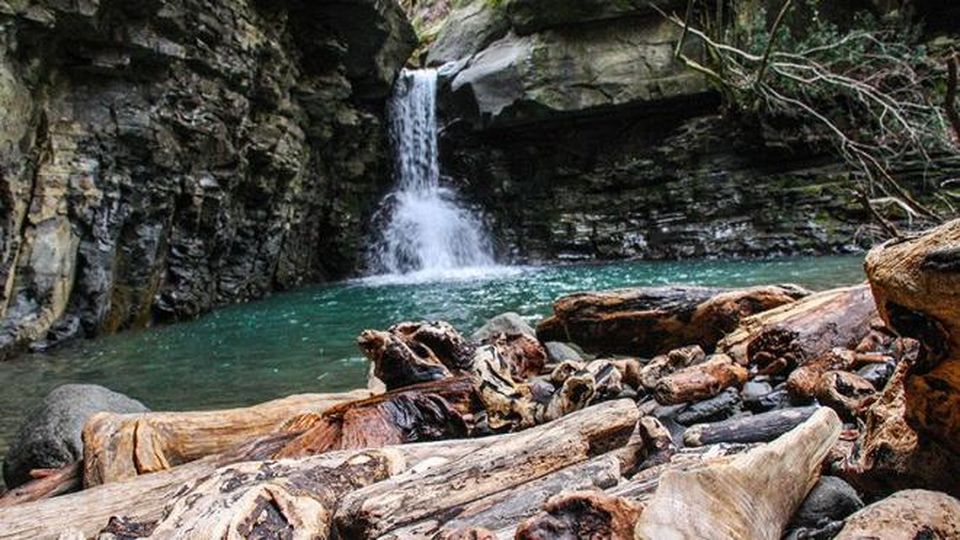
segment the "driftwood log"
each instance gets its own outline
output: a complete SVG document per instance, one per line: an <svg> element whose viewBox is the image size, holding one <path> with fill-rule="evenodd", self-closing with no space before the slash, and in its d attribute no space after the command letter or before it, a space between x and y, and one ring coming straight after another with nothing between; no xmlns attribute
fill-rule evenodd
<svg viewBox="0 0 960 540"><path fill-rule="evenodd" d="M733 458L729 461L689 471L668 470L663 475L655 495L647 504L637 525L635 536L639 539L683 538L744 538L778 540L796 510L818 479L822 462L839 438L842 426L838 417L831 409L821 408L805 423L774 441Z"/></svg>
<svg viewBox="0 0 960 540"><path fill-rule="evenodd" d="M362 352L373 364L375 377L384 382L388 391L411 385L448 378L455 374L463 374L472 372L474 346L447 322L406 322L395 325L384 331L366 330L358 337L357 342Z"/></svg>
<svg viewBox="0 0 960 540"><path fill-rule="evenodd" d="M112 516L128 516L138 522L157 521L163 517L164 510L186 485L213 474L219 469L235 463L268 460L290 440L291 435L285 433L249 444L224 454L204 458L167 470L140 476L127 480L98 486L82 491L50 499L0 509L0 538L15 539L55 538L66 529L78 530L83 538L93 536L104 527ZM485 438L411 444L384 448L402 455L411 471L448 462L492 445L505 444L513 434ZM345 459L367 450L351 450L331 453L318 457L326 459Z"/></svg>
<svg viewBox="0 0 960 540"><path fill-rule="evenodd" d="M899 334L919 340L923 349L905 381L907 419L910 424L956 453L960 455L960 220L955 220L918 237L902 241L891 241L870 250L865 266L876 303L885 322Z"/></svg>
<svg viewBox="0 0 960 540"><path fill-rule="evenodd" d="M397 529L385 537L407 540L420 539L428 540L440 535L451 536L454 532L475 529L485 529L490 531L513 530L524 520L538 513L549 498L565 491L595 489L601 490L616 486L621 477L621 464L615 455L605 454L586 462L570 466L526 483L506 492L496 493L475 501L453 508L434 519L428 519L407 527Z"/></svg>
<svg viewBox="0 0 960 540"><path fill-rule="evenodd" d="M29 502L45 499L73 491L82 487L81 472L82 468L81 463L75 462L59 469L42 469L30 471L30 475L33 480L20 486L15 487L4 493L0 494L0 508L8 507Z"/></svg>
<svg viewBox="0 0 960 540"><path fill-rule="evenodd" d="M801 300L745 319L736 330L727 335L717 346L718 350L727 354L738 363L764 374L788 373L798 366L826 354L837 347L854 349L871 330L871 321L877 316L869 288L865 285L816 293Z"/></svg>
<svg viewBox="0 0 960 540"><path fill-rule="evenodd" d="M887 325L902 336L914 338L921 344L914 358L904 358L874 404L864 413L865 427L846 470L849 480L861 489L890 491L920 487L960 495L960 453L960 345L960 242L960 221L953 221L923 235L904 240L888 242L873 249L867 256L866 269L879 311Z"/></svg>
<svg viewBox="0 0 960 540"><path fill-rule="evenodd" d="M604 403L569 415L550 423L510 436L509 442L475 451L462 458L418 474L402 475L351 493L343 501L336 515L337 531L344 538L378 538L391 532L447 513L454 509L493 494L500 493L626 444L634 430L640 414L632 400L619 400Z"/></svg>
<svg viewBox="0 0 960 540"><path fill-rule="evenodd" d="M684 443L688 446L701 446L722 443L751 443L771 441L790 431L809 419L816 411L818 407L812 407L779 409L755 415L740 417L713 423L699 424L689 427L684 434Z"/></svg>
<svg viewBox="0 0 960 540"><path fill-rule="evenodd" d="M538 325L537 334L541 341L574 342L588 352L633 355L649 358L683 346L695 344L710 352L726 333L734 330L742 318L787 304L805 296L809 293L793 285L783 285L734 290L696 287L633 288L607 292L580 293L561 298L554 303L554 315Z"/></svg>
<svg viewBox="0 0 960 540"><path fill-rule="evenodd" d="M373 450L347 456L337 454L297 460L240 463L221 468L178 493L159 521L141 521L126 517L112 519L104 531L122 537L135 530L138 536L151 536L157 538L192 538L198 540L212 538L329 538L333 513L340 498L346 493L385 479L403 470L406 464L401 453L387 450Z"/></svg>
<svg viewBox="0 0 960 540"><path fill-rule="evenodd" d="M377 448L390 445L465 437L469 435L472 416L481 410L471 377L455 377L409 386L366 399L339 404L320 413L307 413L291 420L282 428L287 431L304 431L276 454L276 458L292 458L344 449Z"/></svg>
<svg viewBox="0 0 960 540"><path fill-rule="evenodd" d="M747 381L748 373L746 368L736 363L728 356L724 354L711 355L705 362L687 367L663 378L656 385L654 394L658 402L668 405L699 401L713 397L721 393L726 388L735 387L739 388Z"/></svg>
<svg viewBox="0 0 960 540"><path fill-rule="evenodd" d="M100 413L89 419L83 430L84 452L83 480L86 487L132 478L138 475L164 470L208 456L223 453L239 445L275 431L280 425L301 414L313 412L318 413L336 405L368 397L371 393L361 390L340 394L318 394L296 395L250 407L226 410L195 412L155 412L139 414Z"/></svg>

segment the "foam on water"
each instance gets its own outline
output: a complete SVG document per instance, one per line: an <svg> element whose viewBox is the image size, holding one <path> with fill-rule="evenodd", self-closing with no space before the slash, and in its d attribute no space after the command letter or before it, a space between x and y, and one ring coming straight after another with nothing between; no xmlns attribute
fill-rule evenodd
<svg viewBox="0 0 960 540"><path fill-rule="evenodd" d="M447 279L461 275L461 279L496 268L490 239L479 216L461 204L455 192L440 184L435 103L437 74L435 70L403 70L389 104L390 134L395 156L396 185L393 192L384 200L374 222L381 225L381 232L371 251L370 265L374 273L389 276L403 276L403 282L416 282L431 279Z"/></svg>

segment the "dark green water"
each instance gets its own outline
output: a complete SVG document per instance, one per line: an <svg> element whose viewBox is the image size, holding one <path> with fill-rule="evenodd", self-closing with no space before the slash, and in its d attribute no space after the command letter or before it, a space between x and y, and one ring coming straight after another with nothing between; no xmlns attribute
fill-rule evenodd
<svg viewBox="0 0 960 540"><path fill-rule="evenodd" d="M6 445L30 408L55 386L69 382L98 383L141 400L154 410L206 409L250 404L293 393L337 391L365 386L366 366L353 341L362 329L383 328L405 319L446 319L465 332L472 331L490 317L505 311L515 311L534 321L549 312L552 301L565 293L639 285L686 284L733 286L791 282L817 289L856 283L863 279L861 257L828 257L763 261L636 262L595 266L565 266L509 270L492 276L414 283L399 283L388 280L351 282L276 295L263 301L221 309L197 321L83 342L50 354L35 354L12 362L0 363L0 411L0 451L5 453Z"/></svg>

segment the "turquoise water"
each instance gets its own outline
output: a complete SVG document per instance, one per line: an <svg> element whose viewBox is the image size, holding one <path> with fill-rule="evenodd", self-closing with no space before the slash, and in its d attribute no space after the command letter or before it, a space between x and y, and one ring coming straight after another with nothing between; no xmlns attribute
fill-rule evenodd
<svg viewBox="0 0 960 540"><path fill-rule="evenodd" d="M96 383L135 397L155 410L205 409L246 405L293 393L337 391L365 386L366 364L353 342L362 329L382 328L406 319L446 319L464 332L472 331L490 317L505 311L516 311L533 322L549 312L554 298L571 292L631 286L677 284L733 286L791 282L817 289L856 283L863 279L861 257L825 257L761 261L640 262L500 270L492 275L470 273L441 281L377 279L310 288L276 295L262 301L220 309L196 321L77 343L49 354L35 354L0 365L3 390L0 394L0 453L30 408L55 386L70 382Z"/></svg>

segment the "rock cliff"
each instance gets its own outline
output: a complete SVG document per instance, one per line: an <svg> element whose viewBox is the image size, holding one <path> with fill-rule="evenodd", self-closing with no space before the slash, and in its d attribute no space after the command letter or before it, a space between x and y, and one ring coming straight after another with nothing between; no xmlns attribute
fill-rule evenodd
<svg viewBox="0 0 960 540"><path fill-rule="evenodd" d="M717 98L703 79L673 60L680 31L651 9L649 1L525 0L465 0L455 4L424 61L440 68L444 82L440 100L444 122L441 147L444 174L488 210L503 252L525 260L758 256L847 252L869 244L876 230L849 188L844 170L804 132L771 122L766 125L739 125L719 115ZM957 173L960 161L946 160L928 171L931 179ZM904 180L922 191L929 187L923 171L904 171ZM682 10L686 2L660 1L661 8Z"/></svg>
<svg viewBox="0 0 960 540"><path fill-rule="evenodd" d="M417 43L412 29L397 4L381 0L265 1L154 0L130 2L107 0L0 0L0 335L0 358L33 343L36 348L73 334L91 335L193 316L220 304L250 300L275 289L345 276L357 267L366 221L390 179L382 111L394 77Z"/></svg>

